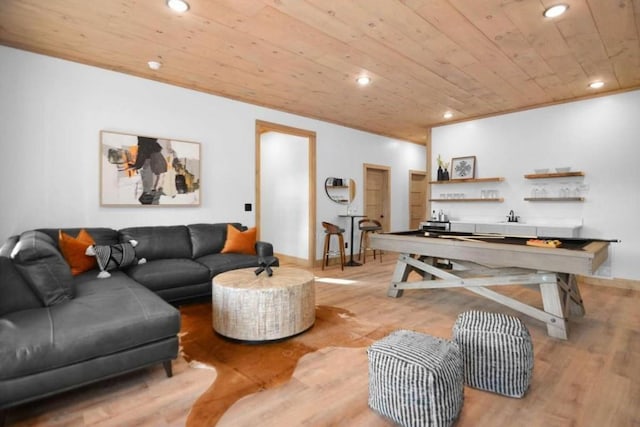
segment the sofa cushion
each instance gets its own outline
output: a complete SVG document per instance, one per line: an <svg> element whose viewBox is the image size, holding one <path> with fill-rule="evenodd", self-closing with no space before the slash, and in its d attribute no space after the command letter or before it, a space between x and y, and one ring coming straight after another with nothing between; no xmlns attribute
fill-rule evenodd
<svg viewBox="0 0 640 427"><path fill-rule="evenodd" d="M227 232L227 239L221 253L235 253L251 255L256 255L256 239L257 229L254 227L244 231L240 231L231 225L228 225Z"/></svg>
<svg viewBox="0 0 640 427"><path fill-rule="evenodd" d="M209 269L211 277L212 277L220 273L236 269L254 267L258 267L258 256L254 255L238 254L231 253L227 254L213 254L198 258L196 261L205 265Z"/></svg>
<svg viewBox="0 0 640 427"><path fill-rule="evenodd" d="M82 229L75 237L66 233L61 230L59 232L58 245L60 250L71 269L71 272L74 276L86 271L96 268L96 258L86 255L87 248L95 244L95 242L90 234L86 230Z"/></svg>
<svg viewBox="0 0 640 427"><path fill-rule="evenodd" d="M75 299L43 309L25 310L6 315L0 319L0 380L14 378L61 367L137 347L170 337L175 337L179 330L180 321L179 312L150 291L134 282L119 270L108 279L100 280L91 272L83 273L74 279L77 285L77 295Z"/></svg>
<svg viewBox="0 0 640 427"><path fill-rule="evenodd" d="M51 306L73 298L74 294L72 284L73 279L70 268L57 248L54 241L47 235L38 231L28 231L21 234L17 243L13 249L11 257L16 263L16 267L42 301L45 306Z"/></svg>
<svg viewBox="0 0 640 427"><path fill-rule="evenodd" d="M181 258L179 259L167 259L148 261L148 263L131 266L126 269L126 273L133 279L153 291L157 291L170 288L199 284L210 280L211 276L208 268L201 264L189 259Z"/></svg>
<svg viewBox="0 0 640 427"><path fill-rule="evenodd" d="M215 224L193 224L187 226L191 238L192 248L192 256L194 259L211 254L220 253L224 246L227 238L227 228L228 224L233 225L236 229L240 230L244 229L240 223L217 223Z"/></svg>
<svg viewBox="0 0 640 427"><path fill-rule="evenodd" d="M148 261L160 259L183 258L191 258L192 255L191 242L187 226L160 226L136 227L126 228L119 231L120 242L128 242L135 239L138 243L135 249L137 258L144 258Z"/></svg>

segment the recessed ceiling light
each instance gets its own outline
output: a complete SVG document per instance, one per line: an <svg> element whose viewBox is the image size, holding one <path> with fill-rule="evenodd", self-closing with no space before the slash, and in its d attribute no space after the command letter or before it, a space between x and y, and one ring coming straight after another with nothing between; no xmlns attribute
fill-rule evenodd
<svg viewBox="0 0 640 427"><path fill-rule="evenodd" d="M189 5L186 1L182 0L167 0L167 4L169 8L170 8L176 12L181 13L183 13L189 10Z"/></svg>
<svg viewBox="0 0 640 427"><path fill-rule="evenodd" d="M148 67L153 70L159 70L161 67L162 65L163 64L157 61L148 61Z"/></svg>
<svg viewBox="0 0 640 427"><path fill-rule="evenodd" d="M357 83L362 86L365 86L371 83L371 78L367 76L361 76L356 79L356 81Z"/></svg>
<svg viewBox="0 0 640 427"><path fill-rule="evenodd" d="M593 89L598 89L603 87L604 86L604 82L602 81L594 81L589 84L589 87Z"/></svg>
<svg viewBox="0 0 640 427"><path fill-rule="evenodd" d="M443 116L445 119L449 119L453 117L453 113L449 111L448 111L444 113Z"/></svg>
<svg viewBox="0 0 640 427"><path fill-rule="evenodd" d="M564 4L558 4L548 8L544 11L543 15L548 18L554 18L559 16L565 13L569 7L568 5Z"/></svg>

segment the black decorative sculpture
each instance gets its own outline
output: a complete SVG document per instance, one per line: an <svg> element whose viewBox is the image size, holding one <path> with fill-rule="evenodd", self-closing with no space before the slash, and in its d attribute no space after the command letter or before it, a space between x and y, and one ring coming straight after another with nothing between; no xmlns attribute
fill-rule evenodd
<svg viewBox="0 0 640 427"><path fill-rule="evenodd" d="M258 261L260 267L257 269L255 271L256 276L260 274L264 271L266 271L268 276L270 277L274 274L271 267L275 264L277 260L276 258L272 256L267 256L269 257L260 257Z"/></svg>

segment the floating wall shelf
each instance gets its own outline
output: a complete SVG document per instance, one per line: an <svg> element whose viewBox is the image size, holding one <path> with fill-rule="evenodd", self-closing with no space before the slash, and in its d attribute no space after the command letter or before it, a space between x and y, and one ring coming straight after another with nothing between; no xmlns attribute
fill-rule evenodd
<svg viewBox="0 0 640 427"><path fill-rule="evenodd" d="M573 172L552 173L536 174L531 174L523 175L527 179L538 179L553 178L574 177L585 176L584 172L580 171Z"/></svg>
<svg viewBox="0 0 640 427"><path fill-rule="evenodd" d="M440 202L500 202L500 203L504 201L504 199L502 198L459 198L457 199L453 198L449 199L445 198L439 198L435 199L429 199L429 201Z"/></svg>
<svg viewBox="0 0 640 427"><path fill-rule="evenodd" d="M525 201L530 201L534 202L539 201L547 202L564 201L577 201L581 202L585 200L585 198L583 197L530 197L532 198L527 197L529 198L524 198Z"/></svg>
<svg viewBox="0 0 640 427"><path fill-rule="evenodd" d="M429 184L454 184L471 183L494 182L499 182L504 181L504 177L491 177L489 178L484 178L462 179L454 179L443 181L430 181Z"/></svg>

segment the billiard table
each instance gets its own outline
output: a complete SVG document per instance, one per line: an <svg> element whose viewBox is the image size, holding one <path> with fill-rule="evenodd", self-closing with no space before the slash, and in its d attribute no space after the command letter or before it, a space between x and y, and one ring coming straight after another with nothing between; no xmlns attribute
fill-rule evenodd
<svg viewBox="0 0 640 427"><path fill-rule="evenodd" d="M527 242L534 239L528 236L487 235L446 232L431 233L420 230L405 231L373 234L371 238L371 247L376 249L397 252L399 256L388 292L389 297L401 297L405 289L463 288L546 323L548 335L561 339L568 339L568 320L570 315L583 316L585 311L575 275L591 275L608 259L609 240L571 238L558 240L560 247L545 247L529 246ZM487 288L489 286L502 286L507 285L539 285L543 305L541 309ZM414 270L422 276L422 280L408 281L409 274Z"/></svg>

